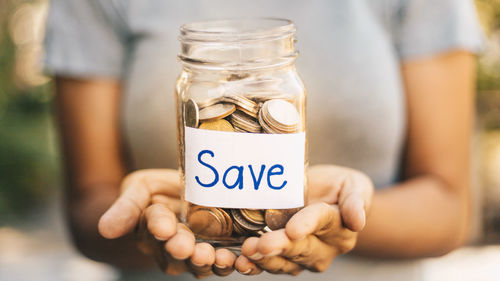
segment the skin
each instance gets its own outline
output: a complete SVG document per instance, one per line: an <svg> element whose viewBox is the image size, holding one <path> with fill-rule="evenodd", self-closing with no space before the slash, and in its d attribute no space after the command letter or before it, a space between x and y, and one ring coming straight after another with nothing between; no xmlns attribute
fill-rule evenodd
<svg viewBox="0 0 500 281"><path fill-rule="evenodd" d="M178 222L175 215L179 208L179 176L175 170L143 170L128 174L119 129L120 82L112 79L95 79L79 80L57 77L56 81L58 114L68 179L66 191L66 212L75 243L82 253L90 258L130 269L148 267L154 263L153 257L167 275L189 271L199 278L213 274L227 275L235 268L241 273L251 275L258 274L264 270L275 273L298 274L301 270L324 271L336 256L354 250L355 254L383 258L406 258L438 256L457 248L466 241L469 222L469 165L470 141L474 112L474 55L460 51L451 51L432 57L403 62L401 71L407 97L408 127L404 167L404 180L392 187L374 192L371 181L362 172L331 165L314 166L309 169L309 204L290 220L284 229L265 234L259 238L251 238L244 242L241 256L237 257L227 250L215 250L208 244L196 244L192 233Z"/></svg>

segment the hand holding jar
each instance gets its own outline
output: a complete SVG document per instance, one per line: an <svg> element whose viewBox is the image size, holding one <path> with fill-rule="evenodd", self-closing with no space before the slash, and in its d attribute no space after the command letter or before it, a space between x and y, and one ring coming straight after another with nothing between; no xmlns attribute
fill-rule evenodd
<svg viewBox="0 0 500 281"><path fill-rule="evenodd" d="M136 230L139 248L146 254L154 256L161 270L168 275L175 275L188 271L199 277L215 274L221 276L229 275L235 267L241 274L254 275L264 270L275 273L297 274L305 268L314 271L324 271L335 256L350 251L356 242L357 234L364 226L373 191L373 187L369 179L360 172L345 168L333 166L315 166L308 169L308 196L310 204L293 216L284 228L263 235L259 238L253 237L247 239L242 246L242 255L237 258L235 254L224 248L214 249L208 242L196 243L193 232L177 219L181 207L180 193L181 187L178 172L173 170L143 170L135 172L126 177L122 184L122 194L109 210L101 218L99 228L100 234L109 239L117 238Z"/></svg>
<svg viewBox="0 0 500 281"><path fill-rule="evenodd" d="M358 171L341 167L328 165L312 166L307 172L309 188L308 197L310 202L290 219L284 228L265 234L258 238L254 237L248 238L243 244L241 254L235 262L235 266L238 271L249 275L258 274L263 270L273 273L297 275L304 269L316 272L325 271L336 256L347 253L353 249L356 243L358 232L362 230L366 223L366 215L370 208L373 192L373 185L368 177Z"/></svg>
<svg viewBox="0 0 500 281"><path fill-rule="evenodd" d="M213 274L224 276L232 272L235 267L240 273L252 275L264 270L275 273L296 274L305 268L314 271L323 271L335 256L351 250L356 242L356 232L364 228L366 212L370 204L373 186L368 178L356 171L333 166L314 167L306 174L307 163L305 113L306 91L294 65L297 53L294 47L295 27L291 21L274 19L228 20L191 23L181 27L182 52L179 56L183 64L183 70L178 79L176 87L180 178L177 172L170 170L148 170L135 172L124 180L121 196L100 220L99 229L103 237L116 238L136 229L139 247L143 252L154 256L165 274L177 274L188 270L199 278Z"/></svg>

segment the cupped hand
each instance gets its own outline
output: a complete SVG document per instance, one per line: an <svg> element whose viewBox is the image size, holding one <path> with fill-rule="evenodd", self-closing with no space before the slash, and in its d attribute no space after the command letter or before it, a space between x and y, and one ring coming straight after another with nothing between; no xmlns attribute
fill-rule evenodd
<svg viewBox="0 0 500 281"><path fill-rule="evenodd" d="M145 254L154 256L158 264L167 275L175 275L188 271L197 277L204 277L214 273L222 276L231 274L236 257L233 253L226 249L215 250L212 246L206 243L197 243L193 234L189 228L178 221L177 215L180 213L181 205L180 195L181 189L179 173L174 170L164 169L166 170L141 170L130 174L123 180L121 188L121 195L100 219L98 227L100 233L104 238L113 239L123 236L135 230L139 249Z"/></svg>
<svg viewBox="0 0 500 281"><path fill-rule="evenodd" d="M348 252L354 248L357 238L357 233L363 229L366 223L366 214L369 210L373 193L373 185L370 179L362 173L355 170L336 166L323 165L311 167L308 171L308 204L288 221L285 228L266 233L259 237L247 238L242 247L242 255L236 259L235 267L238 271L249 275L258 274L263 270L273 273L282 273L296 275L304 269L316 272L325 271L335 257Z"/></svg>

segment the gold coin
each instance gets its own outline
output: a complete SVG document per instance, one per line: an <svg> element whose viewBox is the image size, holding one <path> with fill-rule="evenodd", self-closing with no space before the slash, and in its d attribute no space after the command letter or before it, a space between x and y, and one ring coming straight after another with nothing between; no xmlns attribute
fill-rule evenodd
<svg viewBox="0 0 500 281"><path fill-rule="evenodd" d="M184 105L185 122L185 126L195 128L197 128L199 123L199 110L197 104L191 99L189 99Z"/></svg>
<svg viewBox="0 0 500 281"><path fill-rule="evenodd" d="M249 221L255 224L264 224L265 222L264 215L263 211L254 209L241 209L240 211L243 217Z"/></svg>
<svg viewBox="0 0 500 281"><path fill-rule="evenodd" d="M286 224L291 217L301 209L299 208L294 208L292 209L267 209L265 212L265 222L267 225L271 230L275 230L283 228L287 225Z"/></svg>
<svg viewBox="0 0 500 281"><path fill-rule="evenodd" d="M187 222L191 230L196 234L205 237L218 237L225 233L225 226L223 225L223 221L218 213L214 209L216 208L204 208L199 206L193 208L188 217Z"/></svg>
<svg viewBox="0 0 500 281"><path fill-rule="evenodd" d="M224 118L228 116L233 113L236 109L236 107L234 104L220 103L219 103L214 105L203 108L199 113L199 120L202 121L212 121Z"/></svg>
<svg viewBox="0 0 500 281"><path fill-rule="evenodd" d="M201 129L210 130L221 131L234 132L234 128L232 126L227 120L223 119L218 119L220 120L212 121L208 121L201 123L202 124L198 127Z"/></svg>
<svg viewBox="0 0 500 281"><path fill-rule="evenodd" d="M221 218L223 221L223 232L221 235L221 236L226 237L231 236L231 235L233 231L233 222L231 217L225 210L220 208L216 208L217 212L219 213Z"/></svg>

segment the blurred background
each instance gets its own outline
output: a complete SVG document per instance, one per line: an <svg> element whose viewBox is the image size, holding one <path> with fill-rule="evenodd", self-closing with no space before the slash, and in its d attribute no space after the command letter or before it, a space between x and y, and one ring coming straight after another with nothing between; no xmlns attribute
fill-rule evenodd
<svg viewBox="0 0 500 281"><path fill-rule="evenodd" d="M116 280L119 274L108 266L90 261L80 256L72 247L66 236L60 201L62 185L61 160L53 115L53 93L51 80L41 74L42 43L44 34L44 25L48 4L46 0L31 1L21 0L0 0L0 280ZM425 280L500 280L500 197L500 0L476 0L476 4L488 43L478 62L477 105L477 122L475 138L476 182L476 224L470 245L439 259L430 259L425 262Z"/></svg>

